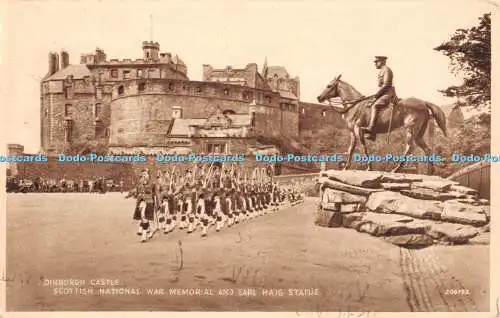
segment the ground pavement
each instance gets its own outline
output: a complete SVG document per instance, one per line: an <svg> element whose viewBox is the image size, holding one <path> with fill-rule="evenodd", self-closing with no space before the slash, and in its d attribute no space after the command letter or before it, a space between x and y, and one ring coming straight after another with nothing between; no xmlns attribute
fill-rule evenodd
<svg viewBox="0 0 500 318"><path fill-rule="evenodd" d="M374 237L347 229L329 229L314 226L315 198L309 198L302 204L240 224L217 233L211 227L209 237L201 238L199 231L192 234L176 231L166 236L161 233L142 245L136 233L137 226L132 220L134 201L116 193L101 194L9 194L7 201L7 242L8 272L3 277L7 285L7 311L134 311L201 311L482 311L489 311L489 246L435 246L422 250L404 250ZM48 279L85 281L80 287L68 286L64 289L48 286ZM205 295L171 295L177 293L205 293Z"/></svg>

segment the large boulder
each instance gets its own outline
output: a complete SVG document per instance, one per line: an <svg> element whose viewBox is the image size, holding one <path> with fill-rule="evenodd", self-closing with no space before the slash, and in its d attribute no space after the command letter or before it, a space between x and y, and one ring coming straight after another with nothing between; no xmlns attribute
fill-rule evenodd
<svg viewBox="0 0 500 318"><path fill-rule="evenodd" d="M451 190L451 186L453 185L457 185L458 183L457 182L445 179L440 179L442 180L425 180L420 182L416 182L412 183L412 187L430 189L439 192L447 192Z"/></svg>
<svg viewBox="0 0 500 318"><path fill-rule="evenodd" d="M440 220L441 218L442 209L439 205L440 202L434 201L424 201L408 197L396 192L386 191L381 192L377 192L370 195L366 203L366 207L370 210L375 212L393 214L400 214L422 219L429 219Z"/></svg>
<svg viewBox="0 0 500 318"><path fill-rule="evenodd" d="M411 184L409 183L381 183L381 185L383 189L393 191L397 191L409 189L411 188Z"/></svg>
<svg viewBox="0 0 500 318"><path fill-rule="evenodd" d="M383 214L368 212L366 212L363 216L357 230L361 232L365 232L375 236L387 236L409 234L425 234L429 225L417 222L413 222L413 218L409 217L391 214Z"/></svg>
<svg viewBox="0 0 500 318"><path fill-rule="evenodd" d="M336 181L355 186L367 188L380 188L380 181L382 177L383 173L382 172L370 171L346 170L330 170L319 173L323 176Z"/></svg>
<svg viewBox="0 0 500 318"><path fill-rule="evenodd" d="M440 241L447 242L455 244L464 244L468 242L472 238L479 234L479 230L471 226L459 224L447 223L433 223L427 233L431 237L435 239Z"/></svg>
<svg viewBox="0 0 500 318"><path fill-rule="evenodd" d="M354 203L365 203L367 199L365 196L353 194L346 192L333 189L329 188L325 188L323 194L323 202L331 202Z"/></svg>
<svg viewBox="0 0 500 318"><path fill-rule="evenodd" d="M419 182L423 181L425 176L409 174L391 173L384 173L381 178L381 183L406 183Z"/></svg>
<svg viewBox="0 0 500 318"><path fill-rule="evenodd" d="M464 197L466 196L463 194L450 192L446 193L440 192L427 188L421 188L412 186L411 189L404 189L399 192L413 198L423 200L431 200L444 201L457 198Z"/></svg>
<svg viewBox="0 0 500 318"><path fill-rule="evenodd" d="M328 179L327 177L321 177L317 180L321 185L320 189L323 191L328 188L345 192L358 195L367 196L374 192L383 191L382 189L375 189L365 188L357 186L351 185L337 181Z"/></svg>
<svg viewBox="0 0 500 318"><path fill-rule="evenodd" d="M456 202L445 202L443 205L443 211L441 215L442 220L454 223L467 224L477 226L481 226L485 225L488 221L486 209L480 206L474 206L462 203Z"/></svg>
<svg viewBox="0 0 500 318"><path fill-rule="evenodd" d="M426 234L404 234L402 235L398 235L383 237L388 242L402 247L413 248L417 248L430 246L434 244L434 240Z"/></svg>

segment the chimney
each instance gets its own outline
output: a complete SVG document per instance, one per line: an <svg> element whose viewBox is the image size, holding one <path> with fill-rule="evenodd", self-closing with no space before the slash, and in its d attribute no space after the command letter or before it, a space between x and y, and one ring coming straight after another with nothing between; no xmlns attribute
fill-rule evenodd
<svg viewBox="0 0 500 318"><path fill-rule="evenodd" d="M53 52L50 52L49 55L49 70L48 74L49 76L55 74L57 70L57 62L58 64L57 58L57 54Z"/></svg>
<svg viewBox="0 0 500 318"><path fill-rule="evenodd" d="M55 57L55 72L58 72L59 70L59 55L58 53L54 53Z"/></svg>
<svg viewBox="0 0 500 318"><path fill-rule="evenodd" d="M210 78L211 74L213 70L212 66L208 64L203 64L203 68L202 81L208 81Z"/></svg>
<svg viewBox="0 0 500 318"><path fill-rule="evenodd" d="M62 69L66 68L69 64L69 55L67 51L63 50L62 50L60 54L61 62L61 69Z"/></svg>

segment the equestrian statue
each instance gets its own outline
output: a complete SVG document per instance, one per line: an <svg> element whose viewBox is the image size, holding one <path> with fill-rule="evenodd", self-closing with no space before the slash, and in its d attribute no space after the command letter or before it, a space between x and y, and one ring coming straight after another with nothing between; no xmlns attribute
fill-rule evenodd
<svg viewBox="0 0 500 318"><path fill-rule="evenodd" d="M348 83L340 80L341 74L332 80L324 90L317 98L320 103L328 101L333 110L341 114L350 132L350 143L347 154L348 158L343 170L349 169L352 159L353 152L359 140L365 155L369 156L365 139L375 141L377 134L389 133L400 128L405 128L407 132L406 141L406 148L403 155L407 157L413 152L416 145L422 149L427 156L431 156L431 150L423 139L431 119L435 119L444 136L447 137L446 116L439 106L413 97L404 99L398 98L393 83L393 71L386 65L387 57L383 56L376 56L374 61L376 68L380 70L378 76L378 90L374 95L364 96ZM398 172L405 165L405 160L401 160L391 172ZM427 174L434 174L433 162L428 161L427 166ZM332 98L339 98L342 106L332 105ZM371 161L367 162L367 170L372 170Z"/></svg>

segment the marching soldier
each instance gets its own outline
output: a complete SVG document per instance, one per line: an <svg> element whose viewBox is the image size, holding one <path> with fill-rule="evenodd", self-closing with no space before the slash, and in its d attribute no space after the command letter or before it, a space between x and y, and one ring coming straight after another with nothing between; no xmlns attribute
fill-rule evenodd
<svg viewBox="0 0 500 318"><path fill-rule="evenodd" d="M154 220L154 196L153 185L150 179L148 171L146 169L142 171L142 175L138 182L137 187L137 198L135 211L133 219L140 221L139 225L140 225L141 242L145 242L153 236L153 232L151 231L151 227L150 222Z"/></svg>

